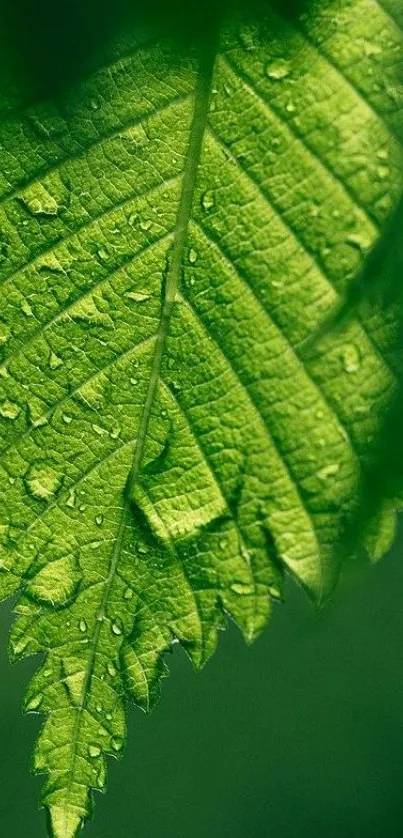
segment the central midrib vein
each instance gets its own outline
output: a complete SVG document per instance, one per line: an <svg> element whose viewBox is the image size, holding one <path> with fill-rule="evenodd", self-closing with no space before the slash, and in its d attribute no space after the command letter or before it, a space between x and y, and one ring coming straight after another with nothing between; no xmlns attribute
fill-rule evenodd
<svg viewBox="0 0 403 838"><path fill-rule="evenodd" d="M90 640L91 652L86 669L72 740L72 755L70 765L66 799L67 803L74 779L77 750L83 714L85 709L94 667L101 627L107 617L106 612L110 592L114 580L127 527L131 514L131 497L141 468L147 437L149 422L159 380L162 361L181 276L189 223L191 216L198 170L201 157L203 141L208 119L209 105L216 54L215 42L204 49L200 58L193 116L183 175L182 186L174 235L174 240L167 273L159 325L151 368L149 384L140 420L138 435L132 463L123 495L123 504L116 538L99 610L96 616L94 631ZM64 817L68 817L67 805Z"/></svg>

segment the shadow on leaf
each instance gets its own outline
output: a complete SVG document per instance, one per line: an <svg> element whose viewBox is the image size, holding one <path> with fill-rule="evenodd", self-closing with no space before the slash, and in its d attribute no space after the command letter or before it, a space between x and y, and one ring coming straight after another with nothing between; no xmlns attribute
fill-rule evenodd
<svg viewBox="0 0 403 838"><path fill-rule="evenodd" d="M1 0L0 13L0 68L1 86L6 89L12 88L29 101L51 97L60 93L91 70L97 52L125 28L148 31L153 37L167 37L174 40L176 47L185 50L210 34L221 18L227 19L240 14L259 21L263 25L268 12L274 11L290 21L296 20L311 0L206 0L202 3L191 0L146 0L84 0L35 0Z"/></svg>

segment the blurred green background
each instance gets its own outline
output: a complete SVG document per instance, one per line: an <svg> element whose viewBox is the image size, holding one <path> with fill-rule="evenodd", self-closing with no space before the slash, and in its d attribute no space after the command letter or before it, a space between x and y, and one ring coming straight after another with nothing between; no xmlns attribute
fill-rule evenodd
<svg viewBox="0 0 403 838"><path fill-rule="evenodd" d="M302 593L290 583L286 606L277 606L270 626L254 647L247 649L233 625L222 637L216 655L203 672L195 675L183 651L177 647L169 663L171 677L164 682L162 700L149 718L134 708L129 713L129 743L121 763L110 760L107 796L96 795L95 817L84 833L89 838L295 838L402 838L403 828L403 532L389 557L373 568L366 568L341 588L331 604L318 615ZM20 706L25 685L36 664L32 659L11 667L4 654L11 609L3 606L1 616L0 835L21 838L45 838L45 815L36 808L42 779L29 776L32 748L41 716L21 717Z"/></svg>

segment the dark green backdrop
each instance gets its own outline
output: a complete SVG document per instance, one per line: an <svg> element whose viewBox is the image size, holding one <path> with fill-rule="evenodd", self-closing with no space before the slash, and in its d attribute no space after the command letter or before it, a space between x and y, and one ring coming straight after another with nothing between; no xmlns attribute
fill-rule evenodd
<svg viewBox="0 0 403 838"><path fill-rule="evenodd" d="M107 796L96 795L95 817L84 834L89 838L320 838L402 838L403 829L403 536L389 557L343 589L328 608L317 615L301 593L290 585L287 606L277 606L273 622L253 648L247 650L233 626L221 639L219 650L203 673L194 674L183 652L177 648L170 661L171 677L165 681L162 700L150 718L132 709L129 720L129 743L122 762L110 761ZM31 660L12 667L6 661L5 648L10 609L1 610L0 836L20 838L45 838L44 816L35 805L42 779L29 777L30 756L40 716L21 717L19 708L25 683L34 666Z"/></svg>

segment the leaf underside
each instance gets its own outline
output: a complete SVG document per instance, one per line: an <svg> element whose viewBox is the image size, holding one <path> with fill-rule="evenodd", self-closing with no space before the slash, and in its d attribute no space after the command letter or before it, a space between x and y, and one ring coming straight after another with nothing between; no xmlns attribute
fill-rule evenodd
<svg viewBox="0 0 403 838"><path fill-rule="evenodd" d="M233 21L221 31L219 48L175 56L170 45L127 36L114 43L94 74L55 101L20 109L5 101L1 120L0 225L0 408L1 430L0 584L3 596L20 593L10 645L13 659L43 651L44 662L28 687L25 707L48 714L35 751L35 769L48 774L44 797L56 838L72 837L91 810L90 790L105 788L105 755L120 756L125 741L125 705L128 698L147 710L158 696L163 654L177 638L198 667L212 654L228 613L250 643L265 626L273 598L281 598L285 568L320 601L330 592L338 571L335 548L342 540L397 382L390 360L396 322L380 310L361 313L306 353L303 346L343 296L381 232L401 192L400 136L403 98L398 76L402 58L401 10L393 0L327 0L292 24L272 13L264 35L257 24ZM374 558L385 550L394 533L394 512L385 505L367 545Z"/></svg>

